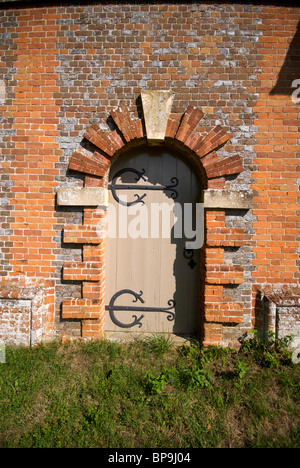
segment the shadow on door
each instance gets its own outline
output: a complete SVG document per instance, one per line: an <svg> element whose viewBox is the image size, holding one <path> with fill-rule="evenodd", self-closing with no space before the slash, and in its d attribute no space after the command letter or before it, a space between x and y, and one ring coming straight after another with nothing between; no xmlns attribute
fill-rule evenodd
<svg viewBox="0 0 300 468"><path fill-rule="evenodd" d="M114 162L111 168L109 181L110 201L119 214L121 210L136 212L136 219L131 218L126 227L135 226L138 237L118 238L122 219L117 227L118 234L116 239L107 238L106 259L106 332L117 333L129 332L132 334L149 332L154 333L170 333L185 337L198 336L201 328L201 289L204 277L200 249L186 249L186 241L195 240L195 230L205 229L203 225L197 226L196 205L200 200L201 186L195 171L189 162L173 150L157 147L147 147L123 156ZM160 238L152 238L153 233L158 234L153 228L153 221L160 226ZM147 226L143 225L141 213L148 209ZM167 238L164 226L169 226L165 217L170 214L170 225Z"/></svg>

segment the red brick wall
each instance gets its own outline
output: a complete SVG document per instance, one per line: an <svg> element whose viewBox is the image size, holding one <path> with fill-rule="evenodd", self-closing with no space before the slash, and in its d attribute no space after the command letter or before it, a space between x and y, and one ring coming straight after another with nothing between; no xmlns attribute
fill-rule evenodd
<svg viewBox="0 0 300 468"><path fill-rule="evenodd" d="M8 71L6 75L10 80L13 74L13 98L2 108L3 116L9 118L10 125L6 124L4 130L9 129L8 135L3 131L2 168L3 174L9 174L11 184L10 189L10 225L11 233L2 240L9 242L8 264L5 273L9 271L11 276L23 274L27 276L50 277L55 270L51 262L56 259L53 251L56 246L54 239L55 233L53 226L56 221L54 198L54 189L59 185L54 177L60 173L56 165L61 151L54 138L59 134L57 127L58 121L57 113L59 109L52 95L58 88L55 83L59 76L54 69L59 63L55 58L56 53L57 35L59 28L55 23L58 16L45 9L28 10L24 9L19 11L9 11L3 14L16 19L16 25L7 25L7 32L10 36L13 47L4 47L2 60L11 57L14 73Z"/></svg>
<svg viewBox="0 0 300 468"><path fill-rule="evenodd" d="M62 238L66 226L95 224L94 213L87 209L58 207L54 201L58 186L84 186L85 176L69 163L72 155L81 142L88 150L92 146L83 136L93 123L106 133L117 128L110 115L115 107L125 105L136 119L143 117L139 95L142 89L171 89L175 95L172 111L175 122L191 104L204 113L197 128L203 137L219 124L232 139L218 151L218 158L240 156L243 169L239 174L223 173L210 153L203 162L212 178L205 181L208 187L254 191L254 210L207 210L206 221L209 237L203 263L207 276L201 291L204 305L203 340L208 343L235 343L241 334L259 322L261 311L254 286L272 285L276 289L299 282L299 240L297 233L299 179L297 175L298 140L298 105L291 100L293 78L300 78L298 32L299 8L214 2L163 4L112 4L53 5L49 2L40 7L14 5L0 10L2 35L0 77L5 83L5 99L0 100L1 200L1 238L0 275L19 281L18 277L51 278L55 281L55 326L57 336L89 336L92 324L101 336L102 319L72 320L72 314L90 300L100 300L103 309L104 270L100 268L98 281L86 282L63 277L64 262L103 262L104 244L82 247ZM63 319L61 306L64 299L79 307L65 310L71 317ZM229 245L225 243L229 231L233 240ZM229 317L239 317L228 327ZM245 238L239 246L239 235Z"/></svg>
<svg viewBox="0 0 300 468"><path fill-rule="evenodd" d="M255 257L253 261L255 268L252 274L255 284L268 291L283 291L294 285L299 283L299 191L299 105L292 101L293 81L300 77L300 56L299 11L295 9L265 7L260 15L262 21L260 27L262 34L258 45L261 56L259 63L261 70L258 76L260 84L257 90L259 97L253 111L258 115L255 121L257 128L255 149L257 156L253 161L254 165L253 176L254 205L253 214L257 217L253 225L256 234L253 236ZM256 320L261 310L257 307ZM257 297L254 293L254 304Z"/></svg>

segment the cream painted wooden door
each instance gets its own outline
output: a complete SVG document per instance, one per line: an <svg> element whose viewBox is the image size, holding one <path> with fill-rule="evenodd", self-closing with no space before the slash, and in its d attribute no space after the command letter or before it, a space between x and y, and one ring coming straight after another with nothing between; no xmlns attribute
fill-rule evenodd
<svg viewBox="0 0 300 468"><path fill-rule="evenodd" d="M121 157L112 165L110 172L109 193L108 235L106 241L106 306L105 327L106 333L172 333L182 335L192 335L198 332L199 300L199 250L185 251L184 221L186 203L194 207L199 200L200 190L199 183L189 164L175 153L157 147L140 149ZM182 229L183 236L179 237Z"/></svg>

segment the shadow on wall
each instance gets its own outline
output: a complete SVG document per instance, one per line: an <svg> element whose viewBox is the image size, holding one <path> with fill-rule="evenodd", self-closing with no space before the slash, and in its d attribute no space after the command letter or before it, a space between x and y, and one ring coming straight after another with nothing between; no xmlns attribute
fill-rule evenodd
<svg viewBox="0 0 300 468"><path fill-rule="evenodd" d="M254 320L253 327L258 333L259 338L263 340L264 338L264 317L263 302L263 298L260 290L257 290L256 293L255 297L254 314Z"/></svg>
<svg viewBox="0 0 300 468"><path fill-rule="evenodd" d="M298 22L296 33L290 44L289 48L286 55L284 63L279 73L276 84L272 90L271 89L270 95L285 95L287 96L292 95L296 87L299 88L300 86L300 21ZM297 84L292 85L295 80L299 80Z"/></svg>

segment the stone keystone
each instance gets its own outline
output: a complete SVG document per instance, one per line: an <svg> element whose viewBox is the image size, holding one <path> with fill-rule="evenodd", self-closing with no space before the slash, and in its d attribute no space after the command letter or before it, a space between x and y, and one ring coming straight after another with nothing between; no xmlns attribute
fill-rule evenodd
<svg viewBox="0 0 300 468"><path fill-rule="evenodd" d="M141 94L147 139L149 144L156 144L164 141L166 132L167 124L173 101L175 95L170 91L143 90Z"/></svg>

